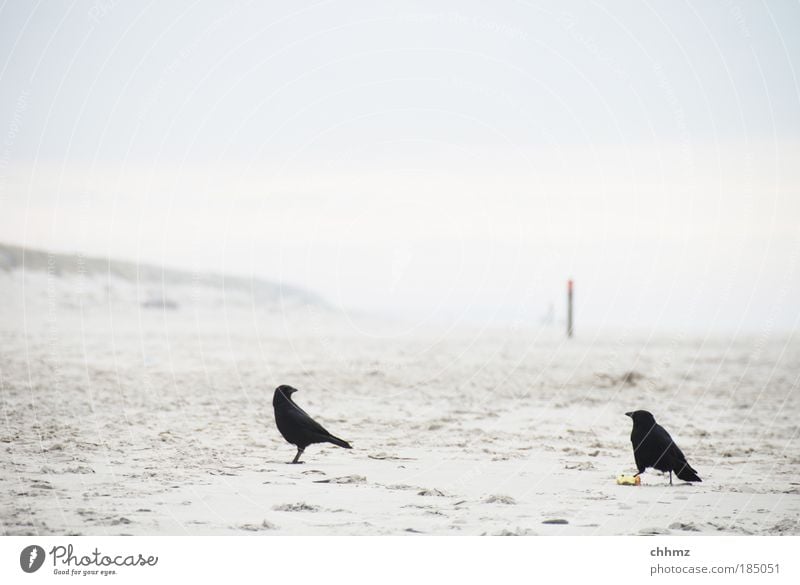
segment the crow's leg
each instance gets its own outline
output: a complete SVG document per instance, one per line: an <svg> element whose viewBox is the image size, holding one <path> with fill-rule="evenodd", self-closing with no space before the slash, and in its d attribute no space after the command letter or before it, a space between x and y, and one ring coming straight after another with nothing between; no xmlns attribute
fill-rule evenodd
<svg viewBox="0 0 800 585"><path fill-rule="evenodd" d="M296 464L300 463L299 460L304 451L304 448L297 447L299 448L295 457L291 463Z"/></svg>
<svg viewBox="0 0 800 585"><path fill-rule="evenodd" d="M674 485L673 484L672 477L672 470L670 470L669 472L670 476L669 474L670 480L670 486Z"/></svg>

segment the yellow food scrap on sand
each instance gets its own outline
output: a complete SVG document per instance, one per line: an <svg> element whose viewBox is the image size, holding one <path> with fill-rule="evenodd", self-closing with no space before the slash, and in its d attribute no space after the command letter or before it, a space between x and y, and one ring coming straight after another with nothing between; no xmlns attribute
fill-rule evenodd
<svg viewBox="0 0 800 585"><path fill-rule="evenodd" d="M635 486L641 485L641 480L640 476L621 475L616 478L617 485L632 485L630 486L637 485Z"/></svg>

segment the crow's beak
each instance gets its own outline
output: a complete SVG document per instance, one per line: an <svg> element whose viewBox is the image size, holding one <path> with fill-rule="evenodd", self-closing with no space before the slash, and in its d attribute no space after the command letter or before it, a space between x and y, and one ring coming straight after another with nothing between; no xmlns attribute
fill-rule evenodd
<svg viewBox="0 0 800 585"><path fill-rule="evenodd" d="M631 412L626 412L625 415L632 418L633 413Z"/></svg>

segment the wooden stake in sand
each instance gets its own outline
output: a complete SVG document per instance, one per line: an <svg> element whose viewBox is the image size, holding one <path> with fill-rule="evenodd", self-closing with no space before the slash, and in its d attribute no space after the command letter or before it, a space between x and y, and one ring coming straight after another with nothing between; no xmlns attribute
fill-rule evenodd
<svg viewBox="0 0 800 585"><path fill-rule="evenodd" d="M567 333L569 339L573 336L573 280L569 278L568 282L567 299L568 308L567 306Z"/></svg>

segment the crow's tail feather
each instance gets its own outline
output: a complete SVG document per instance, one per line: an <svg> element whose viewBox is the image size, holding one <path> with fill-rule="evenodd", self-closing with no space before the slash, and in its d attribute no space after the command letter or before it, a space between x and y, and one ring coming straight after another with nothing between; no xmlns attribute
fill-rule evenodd
<svg viewBox="0 0 800 585"><path fill-rule="evenodd" d="M680 470L676 471L676 474L678 478L684 481L691 482L702 482L701 478L697 474L697 472L686 463Z"/></svg>
<svg viewBox="0 0 800 585"><path fill-rule="evenodd" d="M327 441L338 446L342 447L346 449L352 449L351 445L347 442L339 438L332 435L328 435L330 436L326 437Z"/></svg>

